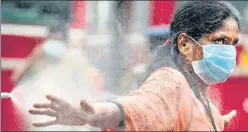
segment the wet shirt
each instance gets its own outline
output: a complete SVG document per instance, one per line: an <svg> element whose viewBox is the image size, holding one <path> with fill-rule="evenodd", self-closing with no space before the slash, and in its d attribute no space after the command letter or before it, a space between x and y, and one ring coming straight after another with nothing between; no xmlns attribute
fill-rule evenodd
<svg viewBox="0 0 248 132"><path fill-rule="evenodd" d="M114 101L120 108L123 113L123 129L127 131L186 131L212 131L214 130L205 110L202 103L196 98L188 83L183 75L179 72L171 68L163 68L154 72L143 84L139 89L133 92L127 96L120 98ZM211 103L211 108L213 116L215 120L218 131L223 131L224 127L224 121L218 109Z"/></svg>

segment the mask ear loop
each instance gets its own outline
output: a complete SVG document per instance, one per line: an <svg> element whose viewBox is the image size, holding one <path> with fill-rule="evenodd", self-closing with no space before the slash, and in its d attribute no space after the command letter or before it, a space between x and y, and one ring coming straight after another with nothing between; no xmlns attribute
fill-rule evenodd
<svg viewBox="0 0 248 132"><path fill-rule="evenodd" d="M197 44L202 47L203 51L204 50L203 46L193 38L192 37L188 35L188 37L192 40ZM187 55L192 62L193 62L191 58Z"/></svg>
<svg viewBox="0 0 248 132"><path fill-rule="evenodd" d="M188 35L188 37L200 46L202 47L202 45L193 38L192 37Z"/></svg>
<svg viewBox="0 0 248 132"><path fill-rule="evenodd" d="M192 64L193 60L187 55L189 54L186 55L190 60Z"/></svg>
<svg viewBox="0 0 248 132"><path fill-rule="evenodd" d="M199 43L195 41L192 37L188 35L188 37L198 44L199 44ZM194 61L187 55L189 54L186 55L190 60L192 62ZM200 46L201 46L201 45L200 44Z"/></svg>

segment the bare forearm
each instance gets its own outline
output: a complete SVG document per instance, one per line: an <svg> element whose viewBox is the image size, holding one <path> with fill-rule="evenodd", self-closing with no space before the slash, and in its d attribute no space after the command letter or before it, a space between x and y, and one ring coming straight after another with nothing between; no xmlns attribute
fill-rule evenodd
<svg viewBox="0 0 248 132"><path fill-rule="evenodd" d="M118 127L119 124L121 120L121 114L120 110L116 104L112 103L101 103L93 105L93 106L96 112L96 114L92 120L93 121L89 124L95 127L104 128L114 128Z"/></svg>

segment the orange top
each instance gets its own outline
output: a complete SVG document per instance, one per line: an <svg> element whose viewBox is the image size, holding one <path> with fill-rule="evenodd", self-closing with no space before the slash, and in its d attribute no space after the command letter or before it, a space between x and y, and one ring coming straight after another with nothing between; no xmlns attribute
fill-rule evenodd
<svg viewBox="0 0 248 132"><path fill-rule="evenodd" d="M163 68L154 72L144 83L139 89L124 97L117 99L119 100L114 101L118 103L123 107L125 118L125 130L128 131L185 131L185 130L192 131L212 131L214 130L202 104L195 96L184 76L176 70L171 68ZM215 120L218 131L223 131L224 127L224 121L220 113L214 105L210 103L213 116Z"/></svg>

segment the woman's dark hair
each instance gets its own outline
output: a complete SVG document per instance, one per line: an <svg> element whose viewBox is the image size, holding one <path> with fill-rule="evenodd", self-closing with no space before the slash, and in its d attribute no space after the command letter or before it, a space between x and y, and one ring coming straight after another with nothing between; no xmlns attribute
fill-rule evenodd
<svg viewBox="0 0 248 132"><path fill-rule="evenodd" d="M192 37L197 41L207 34L212 33L219 29L222 26L226 19L230 18L234 18L237 22L240 30L241 24L241 15L234 6L227 2L222 1L206 0L202 1L189 1L185 2L182 6L178 8L172 20L170 27L170 33L169 40L171 48L169 48L165 45L160 46L152 53L150 65L148 69L148 74L150 74L156 70L162 67L175 67L175 61L178 55L179 51L177 41L178 37L181 33L185 33ZM199 96L200 92L198 88L193 88L194 93L198 96L195 96L201 101L207 111L212 124L215 130L217 130L213 116L209 105L209 101L207 99L207 104L204 103L203 99Z"/></svg>

